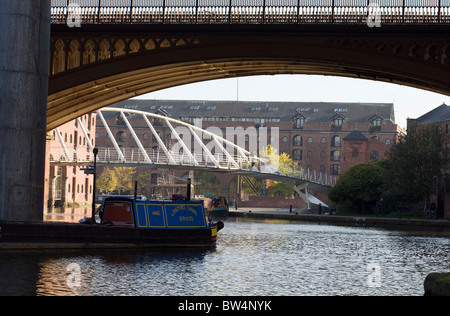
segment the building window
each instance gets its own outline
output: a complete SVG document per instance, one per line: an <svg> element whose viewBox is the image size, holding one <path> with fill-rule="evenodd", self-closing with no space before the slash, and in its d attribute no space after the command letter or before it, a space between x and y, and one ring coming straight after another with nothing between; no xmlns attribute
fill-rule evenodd
<svg viewBox="0 0 450 316"><path fill-rule="evenodd" d="M372 127L380 127L381 125L381 119L376 119L372 121Z"/></svg>
<svg viewBox="0 0 450 316"><path fill-rule="evenodd" d="M359 152L357 148L354 148L352 152L352 158L358 158L359 156Z"/></svg>
<svg viewBox="0 0 450 316"><path fill-rule="evenodd" d="M331 161L339 161L341 159L340 152L339 150L334 150L336 151L331 151L330 157Z"/></svg>
<svg viewBox="0 0 450 316"><path fill-rule="evenodd" d="M307 141L309 144L313 143L313 138L312 137L308 137Z"/></svg>
<svg viewBox="0 0 450 316"><path fill-rule="evenodd" d="M326 158L326 152L325 151L321 151L320 156L322 158Z"/></svg>
<svg viewBox="0 0 450 316"><path fill-rule="evenodd" d="M333 136L331 140L331 147L341 147L341 140L340 136L336 136L338 135L334 136Z"/></svg>
<svg viewBox="0 0 450 316"><path fill-rule="evenodd" d="M390 144L391 146L391 139L386 139L385 142L385 144L389 146Z"/></svg>
<svg viewBox="0 0 450 316"><path fill-rule="evenodd" d="M294 120L294 124L293 128L296 129L302 129L305 121L305 118L303 117L296 117Z"/></svg>
<svg viewBox="0 0 450 316"><path fill-rule="evenodd" d="M148 134L146 133L143 134L143 139L146 140L148 140Z"/></svg>
<svg viewBox="0 0 450 316"><path fill-rule="evenodd" d="M342 128L343 120L342 118L337 118L332 120L332 129L333 129L337 130Z"/></svg>
<svg viewBox="0 0 450 316"><path fill-rule="evenodd" d="M333 175L339 175L340 173L340 166L338 164L334 164L330 166L330 174Z"/></svg>
<svg viewBox="0 0 450 316"><path fill-rule="evenodd" d="M312 151L308 151L307 153L307 157L310 158L312 158L313 154Z"/></svg>
<svg viewBox="0 0 450 316"><path fill-rule="evenodd" d="M302 146L302 136L300 135L296 135L293 140L293 145L296 146Z"/></svg>
<svg viewBox="0 0 450 316"><path fill-rule="evenodd" d="M293 150L293 155L292 155L294 160L302 160L302 150L300 150L296 149L298 150Z"/></svg>
<svg viewBox="0 0 450 316"><path fill-rule="evenodd" d="M324 137L321 138L321 143L324 144L326 144L326 138Z"/></svg>
<svg viewBox="0 0 450 316"><path fill-rule="evenodd" d="M372 151L370 155L370 159L374 159L372 160L378 159L379 155L380 154L376 151Z"/></svg>
<svg viewBox="0 0 450 316"><path fill-rule="evenodd" d="M321 165L320 168L320 172L325 172L326 170L326 169L325 165Z"/></svg>
<svg viewBox="0 0 450 316"><path fill-rule="evenodd" d="M289 142L288 141L288 136L287 138L286 136L282 138L282 142L285 143Z"/></svg>
<svg viewBox="0 0 450 316"><path fill-rule="evenodd" d="M116 135L116 140L122 142L126 142L126 133L122 131L119 131ZM81 142L81 137L80 140Z"/></svg>

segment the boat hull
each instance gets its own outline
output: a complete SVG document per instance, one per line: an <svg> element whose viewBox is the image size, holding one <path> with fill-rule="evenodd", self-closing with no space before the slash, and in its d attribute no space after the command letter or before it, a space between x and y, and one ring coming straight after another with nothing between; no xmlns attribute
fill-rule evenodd
<svg viewBox="0 0 450 316"><path fill-rule="evenodd" d="M62 223L38 223L0 222L0 249L66 249L107 248L192 248L213 249L216 243L217 227L214 226L206 228L184 229L137 229L130 227L118 227L102 225L91 225Z"/></svg>
<svg viewBox="0 0 450 316"><path fill-rule="evenodd" d="M218 208L215 208L211 211L208 212L208 218L210 218L212 220L224 219L228 217L229 213L229 211L228 207L222 207Z"/></svg>

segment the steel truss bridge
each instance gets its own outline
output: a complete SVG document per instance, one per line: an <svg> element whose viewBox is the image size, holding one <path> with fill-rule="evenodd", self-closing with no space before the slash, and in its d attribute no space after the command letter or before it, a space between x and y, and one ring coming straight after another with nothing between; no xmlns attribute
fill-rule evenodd
<svg viewBox="0 0 450 316"><path fill-rule="evenodd" d="M142 23L165 24L236 24L325 23L371 23L370 18L377 19L379 23L388 24L427 24L446 23L450 22L450 0L52 0L52 23L68 23L75 27L77 23L86 24L120 23L129 24Z"/></svg>
<svg viewBox="0 0 450 316"><path fill-rule="evenodd" d="M97 161L98 165L145 166L166 169L206 170L212 172L224 172L291 183L305 190L305 183L311 183L326 187L331 187L337 182L335 177L309 170L278 165L278 161L272 161L268 158L261 158L228 140L209 131L190 124L161 115L129 109L111 108L105 108L97 112L99 119L102 123L112 144L112 148L98 148ZM52 164L67 165L92 165L94 160L93 151L94 147L88 136L87 130L80 118L77 123L81 128L86 139L89 153L83 155L79 153L76 147L66 147L62 134L57 127L56 133L61 145L59 154L55 154L55 148L50 149L54 153L50 159ZM138 148L124 148L120 146L108 123L103 114L107 112L117 113L126 125L122 128L127 128ZM168 147L156 129L162 124L170 129L171 138L176 143ZM147 125L147 129L133 127L129 120L131 116L142 118ZM144 148L144 137L148 139L153 137L158 143L157 148ZM155 129L155 119L159 122ZM194 152L192 148L198 148Z"/></svg>

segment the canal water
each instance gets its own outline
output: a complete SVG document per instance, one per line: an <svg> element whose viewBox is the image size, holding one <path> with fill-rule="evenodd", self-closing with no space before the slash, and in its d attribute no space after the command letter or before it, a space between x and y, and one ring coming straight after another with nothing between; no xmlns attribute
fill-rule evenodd
<svg viewBox="0 0 450 316"><path fill-rule="evenodd" d="M230 296L269 295L273 296L348 295L408 295L423 296L423 281L430 272L449 271L450 236L441 234L398 231L358 227L348 227L279 221L247 221L231 218L225 222L225 227L219 234L217 249L213 251L149 250L32 251L0 252L0 295L103 295L200 296L221 295Z"/></svg>

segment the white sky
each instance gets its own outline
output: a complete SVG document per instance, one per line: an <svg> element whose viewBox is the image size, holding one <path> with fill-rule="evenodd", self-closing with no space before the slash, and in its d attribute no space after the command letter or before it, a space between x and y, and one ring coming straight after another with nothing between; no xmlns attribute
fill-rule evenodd
<svg viewBox="0 0 450 316"><path fill-rule="evenodd" d="M276 76L267 76L247 77L236 79L226 79L197 83L163 90L137 97L141 99L192 100L229 100L250 101L284 101L311 102L315 101L334 102L358 102L381 103L394 103L395 109L396 123L402 128L406 128L406 119L419 117L444 103L450 106L450 96L441 95L423 90L397 85L366 80L337 77L333 77L306 75L278 75Z"/></svg>

